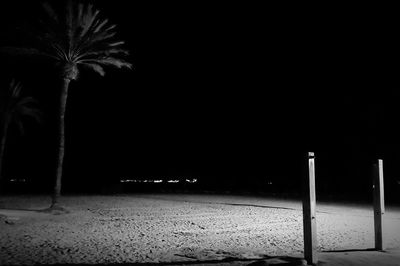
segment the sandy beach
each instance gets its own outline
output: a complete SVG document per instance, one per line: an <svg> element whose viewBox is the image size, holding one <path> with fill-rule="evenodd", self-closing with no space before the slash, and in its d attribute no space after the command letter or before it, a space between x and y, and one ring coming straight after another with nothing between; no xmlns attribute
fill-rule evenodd
<svg viewBox="0 0 400 266"><path fill-rule="evenodd" d="M264 260L284 256L302 259L303 245L301 201L245 196L213 195L200 195L138 194L114 196L64 196L61 202L71 212L57 215L37 211L49 207L49 198L45 196L0 196L0 265L69 264L159 263L199 263L216 262L225 260L240 265L249 264L251 260ZM373 230L373 213L370 205L348 204L318 203L317 215L318 250L321 255L321 260L328 262L335 252L341 256L355 250L369 254L367 250L374 247ZM388 251L385 255L395 254L400 247L400 208L388 206L385 215L384 241Z"/></svg>

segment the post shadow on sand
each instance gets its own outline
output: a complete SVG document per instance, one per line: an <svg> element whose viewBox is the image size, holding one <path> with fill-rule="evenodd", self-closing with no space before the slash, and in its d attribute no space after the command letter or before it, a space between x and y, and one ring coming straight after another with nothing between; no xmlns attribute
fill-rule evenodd
<svg viewBox="0 0 400 266"><path fill-rule="evenodd" d="M304 259L295 257L283 256L269 257L271 256L265 256L265 258L259 259L249 259L227 258L222 260L188 261L175 262L159 263L130 263L98 264L95 265L99 265L124 266L158 266L162 265L169 266L176 266L191 265L195 266L206 265L224 265L228 266L235 262L239 265L248 266L255 266L278 265L296 266L301 265L307 265ZM67 266L72 264L56 264L62 266ZM80 264L82 265L86 265L88 266L93 264Z"/></svg>
<svg viewBox="0 0 400 266"><path fill-rule="evenodd" d="M351 249L335 250L330 250L322 251L322 253L340 253L351 252L368 251L378 251L374 248L367 248L365 249ZM384 251L379 251L382 252L386 252Z"/></svg>
<svg viewBox="0 0 400 266"><path fill-rule="evenodd" d="M278 209L293 210L297 210L297 209L289 207L276 206L266 205L254 204L238 203L218 202L204 201L200 201L184 199L168 199L169 201L184 202L198 203L205 204L221 205L236 206L254 207L259 208ZM153 198L150 196L143 196L143 198ZM154 199L161 199L163 198L158 197Z"/></svg>

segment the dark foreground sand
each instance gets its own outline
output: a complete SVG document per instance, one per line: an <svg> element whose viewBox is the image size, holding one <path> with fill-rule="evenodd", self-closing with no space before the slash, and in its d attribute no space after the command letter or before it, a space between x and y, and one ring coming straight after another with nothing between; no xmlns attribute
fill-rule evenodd
<svg viewBox="0 0 400 266"><path fill-rule="evenodd" d="M55 215L36 211L49 207L49 198L44 196L0 197L0 265L15 264L31 265L36 264L60 264L71 263L75 264L146 263L183 263L187 264L226 261L231 265L245 265L257 263L302 263L303 240L301 202L257 197L204 195L158 195L90 196L66 196L61 201L71 212L66 214ZM373 213L369 206L356 205L318 204L317 225L321 265L369 265L400 265L400 209L387 207L384 236L388 252L384 253L371 251L353 251L373 248Z"/></svg>

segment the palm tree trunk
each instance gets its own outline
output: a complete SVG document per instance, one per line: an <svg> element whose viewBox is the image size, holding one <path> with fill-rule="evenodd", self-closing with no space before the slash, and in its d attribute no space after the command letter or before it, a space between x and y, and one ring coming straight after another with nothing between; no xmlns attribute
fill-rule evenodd
<svg viewBox="0 0 400 266"><path fill-rule="evenodd" d="M8 123L9 122L5 121L2 134L0 146L0 192L4 191L3 190L3 177L2 170L4 153L6 141L7 137Z"/></svg>
<svg viewBox="0 0 400 266"><path fill-rule="evenodd" d="M58 137L59 137L58 155L56 173L56 177L54 189L52 197L52 203L51 208L57 207L59 198L61 193L61 183L63 168L64 151L65 141L65 119L64 121L68 91L70 80L71 79L65 78L63 80L63 85L60 98L59 113Z"/></svg>

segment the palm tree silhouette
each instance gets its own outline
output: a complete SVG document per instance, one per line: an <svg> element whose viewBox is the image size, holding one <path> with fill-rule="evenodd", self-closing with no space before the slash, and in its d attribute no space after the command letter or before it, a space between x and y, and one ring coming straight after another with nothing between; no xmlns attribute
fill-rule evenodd
<svg viewBox="0 0 400 266"><path fill-rule="evenodd" d="M27 96L21 96L21 90L22 86L21 83L14 80L12 80L7 91L0 97L0 127L2 131L0 146L0 192L2 189L2 185L3 179L2 170L5 147L7 139L8 130L11 123L15 123L19 130L22 135L24 132L23 117L30 117L40 123L41 113L36 106L37 102L34 98Z"/></svg>
<svg viewBox="0 0 400 266"><path fill-rule="evenodd" d="M63 209L59 204L59 199L61 192L61 184L63 165L65 136L64 131L64 120L69 86L71 81L78 79L79 69L80 66L93 70L102 76L106 73L102 67L109 66L132 69L132 65L122 58L129 54L127 50L122 47L124 42L116 39L116 25L111 23L106 19L102 17L99 11L90 4L70 0L64 2L61 8L52 7L49 3L42 3L44 14L43 20L39 21L39 28L29 32L33 41L37 45L28 48L6 47L2 50L12 54L32 56L41 56L54 61L56 65L60 70L60 77L62 80L62 85L59 102L59 119L58 132L59 136L58 153L55 184L52 196L52 203L50 209Z"/></svg>

